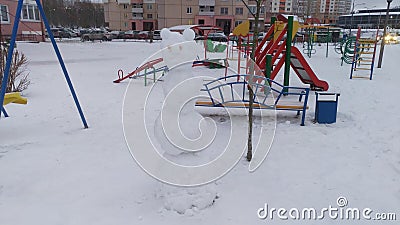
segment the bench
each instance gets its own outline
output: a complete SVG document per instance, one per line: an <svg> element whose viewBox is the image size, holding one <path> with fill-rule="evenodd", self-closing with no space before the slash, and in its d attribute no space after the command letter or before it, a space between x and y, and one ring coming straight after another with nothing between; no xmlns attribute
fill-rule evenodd
<svg viewBox="0 0 400 225"><path fill-rule="evenodd" d="M254 95L254 101L253 105L254 109L267 109L293 111L296 111L298 116L302 112L301 122L301 126L305 126L305 118L310 88L284 86L274 81L264 77L254 75L252 84ZM249 84L250 75L232 75L213 80L205 84L202 90L208 93L209 101L200 100L196 102L196 106L215 107L242 108L249 108L249 100L247 87ZM254 82L255 80L259 80L264 78L264 82ZM290 99L295 101L290 102L286 101Z"/></svg>

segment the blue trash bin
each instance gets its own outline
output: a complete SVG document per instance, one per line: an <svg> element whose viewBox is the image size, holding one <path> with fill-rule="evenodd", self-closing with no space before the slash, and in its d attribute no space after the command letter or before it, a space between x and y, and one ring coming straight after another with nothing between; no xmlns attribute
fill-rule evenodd
<svg viewBox="0 0 400 225"><path fill-rule="evenodd" d="M316 94L315 118L316 122L324 124L328 124L335 123L337 115L338 99L340 95L340 93L315 92Z"/></svg>

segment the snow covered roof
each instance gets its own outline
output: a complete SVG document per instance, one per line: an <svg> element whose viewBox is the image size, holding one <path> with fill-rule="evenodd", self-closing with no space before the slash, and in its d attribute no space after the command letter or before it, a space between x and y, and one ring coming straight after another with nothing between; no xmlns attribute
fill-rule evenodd
<svg viewBox="0 0 400 225"><path fill-rule="evenodd" d="M353 15L354 17L359 16L385 16L386 14L386 12L378 12L376 13L357 13L353 14ZM390 12L389 15L400 15L400 12ZM352 16L352 14L349 14L345 15L340 15L343 17L350 17Z"/></svg>
<svg viewBox="0 0 400 225"><path fill-rule="evenodd" d="M178 25L176 26L170 27L169 30L174 31L182 31L188 28L191 28L197 25Z"/></svg>
<svg viewBox="0 0 400 225"><path fill-rule="evenodd" d="M179 25L168 28L171 31L182 31L188 28L200 30L223 30L219 27L210 25Z"/></svg>

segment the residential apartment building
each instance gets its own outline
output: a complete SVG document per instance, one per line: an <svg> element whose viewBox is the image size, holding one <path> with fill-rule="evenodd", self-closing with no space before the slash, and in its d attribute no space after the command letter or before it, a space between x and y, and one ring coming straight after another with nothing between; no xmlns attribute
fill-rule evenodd
<svg viewBox="0 0 400 225"><path fill-rule="evenodd" d="M286 14L293 13L293 7L296 0L271 0L270 3L270 12L274 14L278 14L281 13Z"/></svg>
<svg viewBox="0 0 400 225"><path fill-rule="evenodd" d="M301 18L310 23L314 23L335 24L337 21L339 16L344 14L348 14L351 9L352 0L296 0L297 2L295 3L294 12L296 14Z"/></svg>
<svg viewBox="0 0 400 225"><path fill-rule="evenodd" d="M227 33L233 30L234 26L245 20L255 21L253 17L241 0L104 0L105 22L112 30L142 30L161 29L166 27L170 27L178 25L184 25L201 24L219 26ZM266 5L263 5L261 10L260 27L263 27L266 19ZM256 5L254 0L246 0L250 8L254 13L256 10Z"/></svg>
<svg viewBox="0 0 400 225"><path fill-rule="evenodd" d="M31 0L24 0L19 27L17 34L17 39L21 40L44 41L44 27L41 19L40 14L35 1ZM10 38L12 32L18 1L19 0L0 0L0 4L1 34L3 39Z"/></svg>
<svg viewBox="0 0 400 225"><path fill-rule="evenodd" d="M155 0L131 0L132 4L132 20L130 21L132 30L152 30L157 28L158 27L157 22L158 13L157 9L157 5Z"/></svg>
<svg viewBox="0 0 400 225"><path fill-rule="evenodd" d="M249 12L241 0L159 0L158 3L158 11L159 15L158 20L160 28L184 24L199 24L212 25L220 27L228 34L236 25L247 19L254 20L253 16ZM266 12L264 5L261 12L260 24L264 24ZM246 1L248 4L250 9L254 12L256 11L256 6L255 1Z"/></svg>
<svg viewBox="0 0 400 225"><path fill-rule="evenodd" d="M114 30L119 30L123 31L130 30L150 30L157 29L157 7L156 0L103 0L106 26L107 26Z"/></svg>
<svg viewBox="0 0 400 225"><path fill-rule="evenodd" d="M221 27L225 33L229 33L238 24L245 20L250 20L252 28L254 19L249 11L256 12L256 1L252 0L245 0L249 7L249 9L243 4L242 0L104 0L105 19L108 26L114 30L143 30L160 29L180 25L187 25L198 24L213 25ZM266 0L261 9L261 16L259 25L262 29L265 24L270 24L270 18L279 14L292 14L297 15L305 21L316 23L335 23L340 15L349 13L351 6L351 0Z"/></svg>

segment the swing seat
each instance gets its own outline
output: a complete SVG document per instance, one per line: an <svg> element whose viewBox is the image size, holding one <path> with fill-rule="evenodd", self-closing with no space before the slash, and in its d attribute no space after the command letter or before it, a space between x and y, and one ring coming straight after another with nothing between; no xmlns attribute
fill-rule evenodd
<svg viewBox="0 0 400 225"><path fill-rule="evenodd" d="M14 92L10 93L6 93L4 97L3 105L6 105L10 103L21 104L27 104L27 98L22 97L20 93L21 92Z"/></svg>

